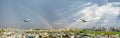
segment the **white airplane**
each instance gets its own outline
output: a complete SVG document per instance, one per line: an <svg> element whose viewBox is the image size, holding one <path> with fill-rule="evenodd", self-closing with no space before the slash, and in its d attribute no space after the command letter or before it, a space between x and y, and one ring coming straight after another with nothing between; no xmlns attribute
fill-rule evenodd
<svg viewBox="0 0 120 38"><path fill-rule="evenodd" d="M82 19L78 19L74 18L73 21L76 22L87 22L87 21Z"/></svg>
<svg viewBox="0 0 120 38"><path fill-rule="evenodd" d="M30 19L24 19L24 22L28 22L32 20Z"/></svg>

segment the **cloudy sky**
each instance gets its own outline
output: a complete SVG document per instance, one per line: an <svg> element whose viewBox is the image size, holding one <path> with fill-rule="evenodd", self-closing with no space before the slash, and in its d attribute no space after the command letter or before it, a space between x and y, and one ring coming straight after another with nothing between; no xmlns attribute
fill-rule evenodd
<svg viewBox="0 0 120 38"><path fill-rule="evenodd" d="M114 26L119 26L120 24L119 25L120 21L119 23L120 17L120 0L0 0L0 25L1 23L0 28L72 28L70 27L78 28L82 28L80 27L85 28L87 26ZM79 19L83 19L89 21L85 23L73 22L73 18ZM25 19L32 19L28 22L24 22Z"/></svg>

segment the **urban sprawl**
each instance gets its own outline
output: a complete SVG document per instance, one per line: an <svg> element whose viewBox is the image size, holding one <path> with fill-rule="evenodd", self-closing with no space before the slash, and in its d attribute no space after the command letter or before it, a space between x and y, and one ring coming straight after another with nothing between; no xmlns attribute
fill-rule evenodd
<svg viewBox="0 0 120 38"><path fill-rule="evenodd" d="M25 29L27 30L23 29L25 30L19 29L10 29L12 28L6 29L0 29L0 38L120 38L120 28L110 27L93 27L93 28L79 29L74 29L70 28L69 30L68 28L62 29Z"/></svg>

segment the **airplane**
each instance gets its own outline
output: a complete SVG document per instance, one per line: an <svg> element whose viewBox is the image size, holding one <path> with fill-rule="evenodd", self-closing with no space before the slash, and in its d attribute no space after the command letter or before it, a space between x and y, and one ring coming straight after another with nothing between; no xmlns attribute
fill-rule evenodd
<svg viewBox="0 0 120 38"><path fill-rule="evenodd" d="M74 17L73 21L76 22L88 22L86 20L80 19L75 19Z"/></svg>
<svg viewBox="0 0 120 38"><path fill-rule="evenodd" d="M24 22L28 22L32 20L30 19L24 19Z"/></svg>

